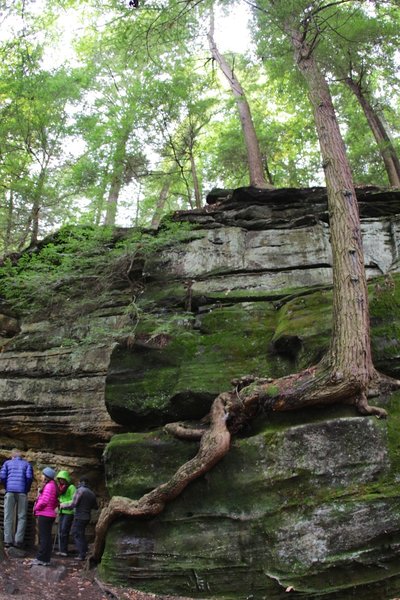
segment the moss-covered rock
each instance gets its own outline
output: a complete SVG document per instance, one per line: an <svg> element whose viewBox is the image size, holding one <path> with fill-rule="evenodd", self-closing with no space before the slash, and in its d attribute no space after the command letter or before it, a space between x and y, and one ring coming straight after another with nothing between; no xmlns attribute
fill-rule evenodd
<svg viewBox="0 0 400 600"><path fill-rule="evenodd" d="M357 416L351 408L332 408L274 416L250 436L233 441L230 453L206 476L194 482L158 518L143 522L128 520L112 525L101 565L101 576L115 582L127 581L134 587L156 593L172 593L204 598L281 598L285 588L291 586L300 591L334 598L339 591L380 581L383 567L400 577L397 551L400 540L400 504L397 497L397 480L400 474L390 457L399 451L385 422ZM180 464L189 459L196 451L196 443L169 439L164 432L115 436L105 452L105 464L110 493L136 498L168 479ZM400 410L393 400L392 412L397 414Z"/></svg>
<svg viewBox="0 0 400 600"><path fill-rule="evenodd" d="M272 375L282 371L279 357L271 356L269 351L274 329L276 310L272 304L267 302L253 303L246 302L231 306L219 305L210 306L207 311L201 312L193 319L183 315L178 318L175 314L158 317L141 324L136 331L136 340L131 348L119 346L112 354L106 384L106 403L111 416L118 422L129 425L136 430L174 420L200 418L207 412L213 399L221 390L228 389L232 378L249 373L260 375Z"/></svg>
<svg viewBox="0 0 400 600"><path fill-rule="evenodd" d="M398 274L394 274L376 279L370 287L370 315L372 334L372 347L375 365L382 371L396 378L400 378L400 278Z"/></svg>
<svg viewBox="0 0 400 600"><path fill-rule="evenodd" d="M106 405L114 420L135 430L158 426L172 420L201 418L208 410L212 400L221 391L229 389L233 378L249 374L275 378L300 370L318 362L329 346L332 323L332 289L320 288L315 290L286 290L282 299L210 304L193 314L182 310L153 311L144 315L136 330L134 343L130 346L118 345L112 354L106 382ZM378 368L386 373L397 377L400 372L400 275L379 279L370 285L373 360Z"/></svg>

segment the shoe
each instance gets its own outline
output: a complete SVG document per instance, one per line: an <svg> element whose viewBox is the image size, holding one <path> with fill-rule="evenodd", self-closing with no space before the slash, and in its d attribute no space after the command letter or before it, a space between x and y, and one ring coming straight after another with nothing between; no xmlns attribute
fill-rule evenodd
<svg viewBox="0 0 400 600"><path fill-rule="evenodd" d="M4 546L5 548L9 548L13 546L13 544L11 543L6 543L5 541Z"/></svg>
<svg viewBox="0 0 400 600"><path fill-rule="evenodd" d="M19 549L23 549L23 544L21 543L15 543L13 544L15 548Z"/></svg>
<svg viewBox="0 0 400 600"><path fill-rule="evenodd" d="M78 556L77 559L79 561L85 561L86 559L86 557L84 556Z"/></svg>
<svg viewBox="0 0 400 600"><path fill-rule="evenodd" d="M49 566L50 563L48 562L42 561L38 559L34 559L30 564L30 566Z"/></svg>
<svg viewBox="0 0 400 600"><path fill-rule="evenodd" d="M54 553L58 556L67 557L68 555L69 554L65 552L61 552L62 551Z"/></svg>

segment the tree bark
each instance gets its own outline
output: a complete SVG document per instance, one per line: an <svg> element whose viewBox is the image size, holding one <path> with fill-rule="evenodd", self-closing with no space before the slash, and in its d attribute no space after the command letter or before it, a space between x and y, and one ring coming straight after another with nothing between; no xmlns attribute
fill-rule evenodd
<svg viewBox="0 0 400 600"><path fill-rule="evenodd" d="M386 170L390 185L394 187L400 187L400 162L395 148L393 144L384 122L380 116L371 104L362 87L361 82L355 81L352 77L349 77L344 80L348 87L354 94L363 110L368 123L376 141Z"/></svg>
<svg viewBox="0 0 400 600"><path fill-rule="evenodd" d="M122 185L122 173L119 165L114 172L112 178L109 192L107 200L106 213L104 223L107 226L114 226L116 221L116 217L118 206L118 201L120 192Z"/></svg>
<svg viewBox="0 0 400 600"><path fill-rule="evenodd" d="M117 141L112 163L113 163L111 178L110 188L107 200L106 213L104 221L104 225L109 226L114 226L115 224L118 206L118 202L123 180L126 156L126 147L131 130L131 123L128 123L120 133L120 137Z"/></svg>
<svg viewBox="0 0 400 600"><path fill-rule="evenodd" d="M170 181L165 181L162 187L157 203L152 219L151 224L151 229L157 229L159 225L163 210L168 196L170 185Z"/></svg>
<svg viewBox="0 0 400 600"><path fill-rule="evenodd" d="M340 382L346 380L358 382L360 392L364 393L375 373L371 355L368 298L358 206L351 173L328 85L304 37L303 32L291 23L286 23L286 30L290 37L294 50L295 60L307 84L317 130L324 167L327 190L333 263L333 327L330 350L327 359L330 365L332 381Z"/></svg>
<svg viewBox="0 0 400 600"><path fill-rule="evenodd" d="M249 105L244 91L233 70L228 64L225 58L218 50L214 37L214 16L211 12L210 24L210 28L207 35L212 56L217 63L228 82L236 102L239 114L241 125L246 147L249 172L250 185L259 188L265 188L274 189L274 186L266 181L263 165L263 161Z"/></svg>

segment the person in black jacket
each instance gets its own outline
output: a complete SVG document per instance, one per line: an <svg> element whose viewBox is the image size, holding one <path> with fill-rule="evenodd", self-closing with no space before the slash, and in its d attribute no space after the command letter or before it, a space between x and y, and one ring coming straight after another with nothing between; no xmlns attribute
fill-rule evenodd
<svg viewBox="0 0 400 600"><path fill-rule="evenodd" d="M60 503L60 509L75 509L74 520L72 526L72 533L76 547L78 551L78 560L85 560L88 549L88 545L85 534L86 528L90 520L91 514L91 510L98 508L96 497L94 493L89 487L88 478L82 477L79 482L78 487L73 497L72 502L68 503Z"/></svg>

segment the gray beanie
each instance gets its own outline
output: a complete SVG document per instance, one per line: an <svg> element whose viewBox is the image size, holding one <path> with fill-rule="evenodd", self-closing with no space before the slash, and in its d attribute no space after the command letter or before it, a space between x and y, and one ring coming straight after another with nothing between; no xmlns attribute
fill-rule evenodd
<svg viewBox="0 0 400 600"><path fill-rule="evenodd" d="M56 474L55 470L49 467L45 467L42 471L43 475L44 475L49 479L54 479L56 475Z"/></svg>

